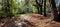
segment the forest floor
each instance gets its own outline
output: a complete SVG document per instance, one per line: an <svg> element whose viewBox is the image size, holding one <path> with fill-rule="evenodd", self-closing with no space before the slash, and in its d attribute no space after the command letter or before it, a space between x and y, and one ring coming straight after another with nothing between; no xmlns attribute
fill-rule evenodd
<svg viewBox="0 0 60 27"><path fill-rule="evenodd" d="M42 15L36 14L24 14L26 15L22 15L17 17L12 17L12 19L1 19L0 22L0 27L60 27L60 23L58 22L56 22L51 19L54 19L50 17L46 17Z"/></svg>

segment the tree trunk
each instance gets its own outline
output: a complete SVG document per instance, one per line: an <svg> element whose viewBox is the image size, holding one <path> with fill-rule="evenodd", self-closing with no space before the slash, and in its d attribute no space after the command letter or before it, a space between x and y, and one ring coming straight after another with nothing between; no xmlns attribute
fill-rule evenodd
<svg viewBox="0 0 60 27"><path fill-rule="evenodd" d="M60 3L59 5L59 9L58 10L60 15Z"/></svg>
<svg viewBox="0 0 60 27"><path fill-rule="evenodd" d="M51 6L51 11L53 15L54 19L52 20L57 21L58 21L58 14L55 2L55 0L50 0Z"/></svg>
<svg viewBox="0 0 60 27"><path fill-rule="evenodd" d="M46 16L46 0L44 2L44 16Z"/></svg>
<svg viewBox="0 0 60 27"><path fill-rule="evenodd" d="M60 21L60 3L59 5L58 12L58 17Z"/></svg>
<svg viewBox="0 0 60 27"><path fill-rule="evenodd" d="M38 10L38 14L40 14L39 4L37 0L35 0L37 9Z"/></svg>
<svg viewBox="0 0 60 27"><path fill-rule="evenodd" d="M42 4L43 0L39 0L39 2L36 0L36 2L37 6L36 6L38 10L38 14L41 14L42 16Z"/></svg>
<svg viewBox="0 0 60 27"><path fill-rule="evenodd" d="M38 6L40 7L40 13L42 16L42 5Z"/></svg>
<svg viewBox="0 0 60 27"><path fill-rule="evenodd" d="M37 5L38 15L40 12L39 7Z"/></svg>
<svg viewBox="0 0 60 27"><path fill-rule="evenodd" d="M42 16L42 8L43 0L39 0L39 1L40 13Z"/></svg>

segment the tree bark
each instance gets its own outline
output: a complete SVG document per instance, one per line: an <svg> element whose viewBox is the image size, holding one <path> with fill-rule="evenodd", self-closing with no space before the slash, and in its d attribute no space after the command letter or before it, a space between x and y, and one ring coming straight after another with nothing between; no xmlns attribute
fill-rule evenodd
<svg viewBox="0 0 60 27"><path fill-rule="evenodd" d="M46 16L46 0L44 2L44 16Z"/></svg>
<svg viewBox="0 0 60 27"><path fill-rule="evenodd" d="M40 9L40 13L42 16L42 5L39 5Z"/></svg>
<svg viewBox="0 0 60 27"><path fill-rule="evenodd" d="M58 17L60 21L60 5L59 3L58 12Z"/></svg>
<svg viewBox="0 0 60 27"><path fill-rule="evenodd" d="M39 0L39 2L36 0L37 7L38 11L39 12L37 13L42 15L42 4L43 0L41 1Z"/></svg>
<svg viewBox="0 0 60 27"><path fill-rule="evenodd" d="M37 0L35 0L37 9L38 10L38 14L40 14L39 4Z"/></svg>
<svg viewBox="0 0 60 27"><path fill-rule="evenodd" d="M39 1L40 13L42 16L42 8L43 0L39 0Z"/></svg>
<svg viewBox="0 0 60 27"><path fill-rule="evenodd" d="M60 3L59 5L59 9L58 10L60 15Z"/></svg>
<svg viewBox="0 0 60 27"><path fill-rule="evenodd" d="M51 6L51 11L53 15L54 19L52 20L57 21L58 21L58 12L56 7L55 0L50 0Z"/></svg>

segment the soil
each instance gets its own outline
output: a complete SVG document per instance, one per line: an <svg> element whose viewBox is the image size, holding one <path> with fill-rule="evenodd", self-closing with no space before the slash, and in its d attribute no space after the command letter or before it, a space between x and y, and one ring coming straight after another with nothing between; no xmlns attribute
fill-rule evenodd
<svg viewBox="0 0 60 27"><path fill-rule="evenodd" d="M25 14L27 15L16 17L11 18L13 19L1 19L0 22L0 27L60 27L60 23L58 22L53 21L53 18L42 16L44 15L36 14Z"/></svg>

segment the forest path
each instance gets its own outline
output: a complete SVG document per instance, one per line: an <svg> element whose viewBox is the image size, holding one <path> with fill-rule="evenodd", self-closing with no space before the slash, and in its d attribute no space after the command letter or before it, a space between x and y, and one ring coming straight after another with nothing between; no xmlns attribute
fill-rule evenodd
<svg viewBox="0 0 60 27"><path fill-rule="evenodd" d="M0 27L60 27L60 23L53 21L52 22L52 18L46 17L42 16L44 15L34 14L27 14L19 17L15 17L15 19L7 20L5 22L5 19L3 23L1 20L0 24ZM1 22L2 22L2 23L1 24Z"/></svg>

